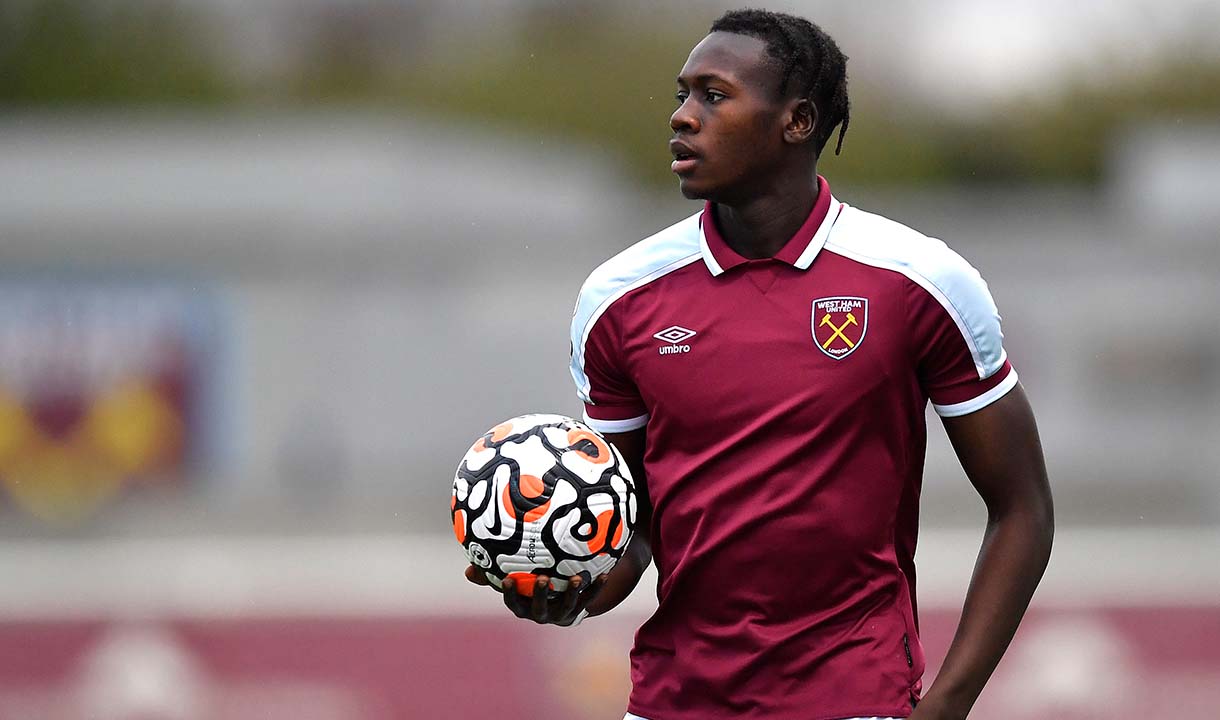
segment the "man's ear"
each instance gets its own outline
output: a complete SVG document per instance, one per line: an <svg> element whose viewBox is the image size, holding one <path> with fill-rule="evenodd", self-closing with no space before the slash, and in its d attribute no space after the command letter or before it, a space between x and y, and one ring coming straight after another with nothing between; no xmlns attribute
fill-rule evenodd
<svg viewBox="0 0 1220 720"><path fill-rule="evenodd" d="M818 116L817 109L811 100L807 98L798 98L789 101L787 111L787 122L784 129L785 141L794 144L803 144L812 139L817 124Z"/></svg>

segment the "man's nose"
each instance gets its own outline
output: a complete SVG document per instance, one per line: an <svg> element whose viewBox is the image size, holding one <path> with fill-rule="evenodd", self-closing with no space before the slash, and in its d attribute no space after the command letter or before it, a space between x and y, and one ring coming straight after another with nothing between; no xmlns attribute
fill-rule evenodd
<svg viewBox="0 0 1220 720"><path fill-rule="evenodd" d="M670 127L675 132L680 132L682 131L694 133L699 131L700 127L700 122L688 97L675 111L671 116L670 121Z"/></svg>

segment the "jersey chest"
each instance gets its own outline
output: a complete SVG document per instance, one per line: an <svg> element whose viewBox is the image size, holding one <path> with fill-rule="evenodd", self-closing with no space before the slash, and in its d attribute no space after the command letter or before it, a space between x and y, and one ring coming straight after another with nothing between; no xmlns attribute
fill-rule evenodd
<svg viewBox="0 0 1220 720"><path fill-rule="evenodd" d="M901 298L884 283L849 273L807 273L777 263L766 263L716 278L698 277L703 287L679 285L636 297L622 327L626 364L653 418L663 415L670 430L729 433L736 424L755 424L761 418L808 427L832 424L852 414L862 412L909 387L913 372L906 346Z"/></svg>

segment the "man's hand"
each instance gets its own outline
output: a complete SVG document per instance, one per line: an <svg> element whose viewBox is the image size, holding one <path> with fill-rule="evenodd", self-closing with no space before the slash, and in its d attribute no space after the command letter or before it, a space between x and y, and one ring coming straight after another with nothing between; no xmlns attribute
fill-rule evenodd
<svg viewBox="0 0 1220 720"><path fill-rule="evenodd" d="M532 620L537 623L571 626L586 608L598 595L606 583L607 576L603 574L586 587L582 576L568 577L568 588L561 593L550 592L550 577L538 575L533 588L520 588L514 578L507 578L497 590L502 593L506 607L519 618ZM465 571L466 578L474 584L495 587L488 579L484 571L470 564Z"/></svg>

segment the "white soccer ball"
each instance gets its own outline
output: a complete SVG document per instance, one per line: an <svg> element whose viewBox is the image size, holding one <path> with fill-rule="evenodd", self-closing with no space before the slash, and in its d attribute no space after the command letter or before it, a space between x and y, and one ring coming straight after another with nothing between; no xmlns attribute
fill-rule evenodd
<svg viewBox="0 0 1220 720"><path fill-rule="evenodd" d="M494 426L475 442L457 468L453 484L451 510L455 537L464 546L468 561L484 570L489 580L498 588L506 578L513 577L521 594L532 595L538 574L550 577L552 591L563 592L570 576L583 576L586 587L597 576L610 570L621 556L633 533L637 515L635 488L622 454L597 432L572 418L550 414L532 414L516 417Z"/></svg>

